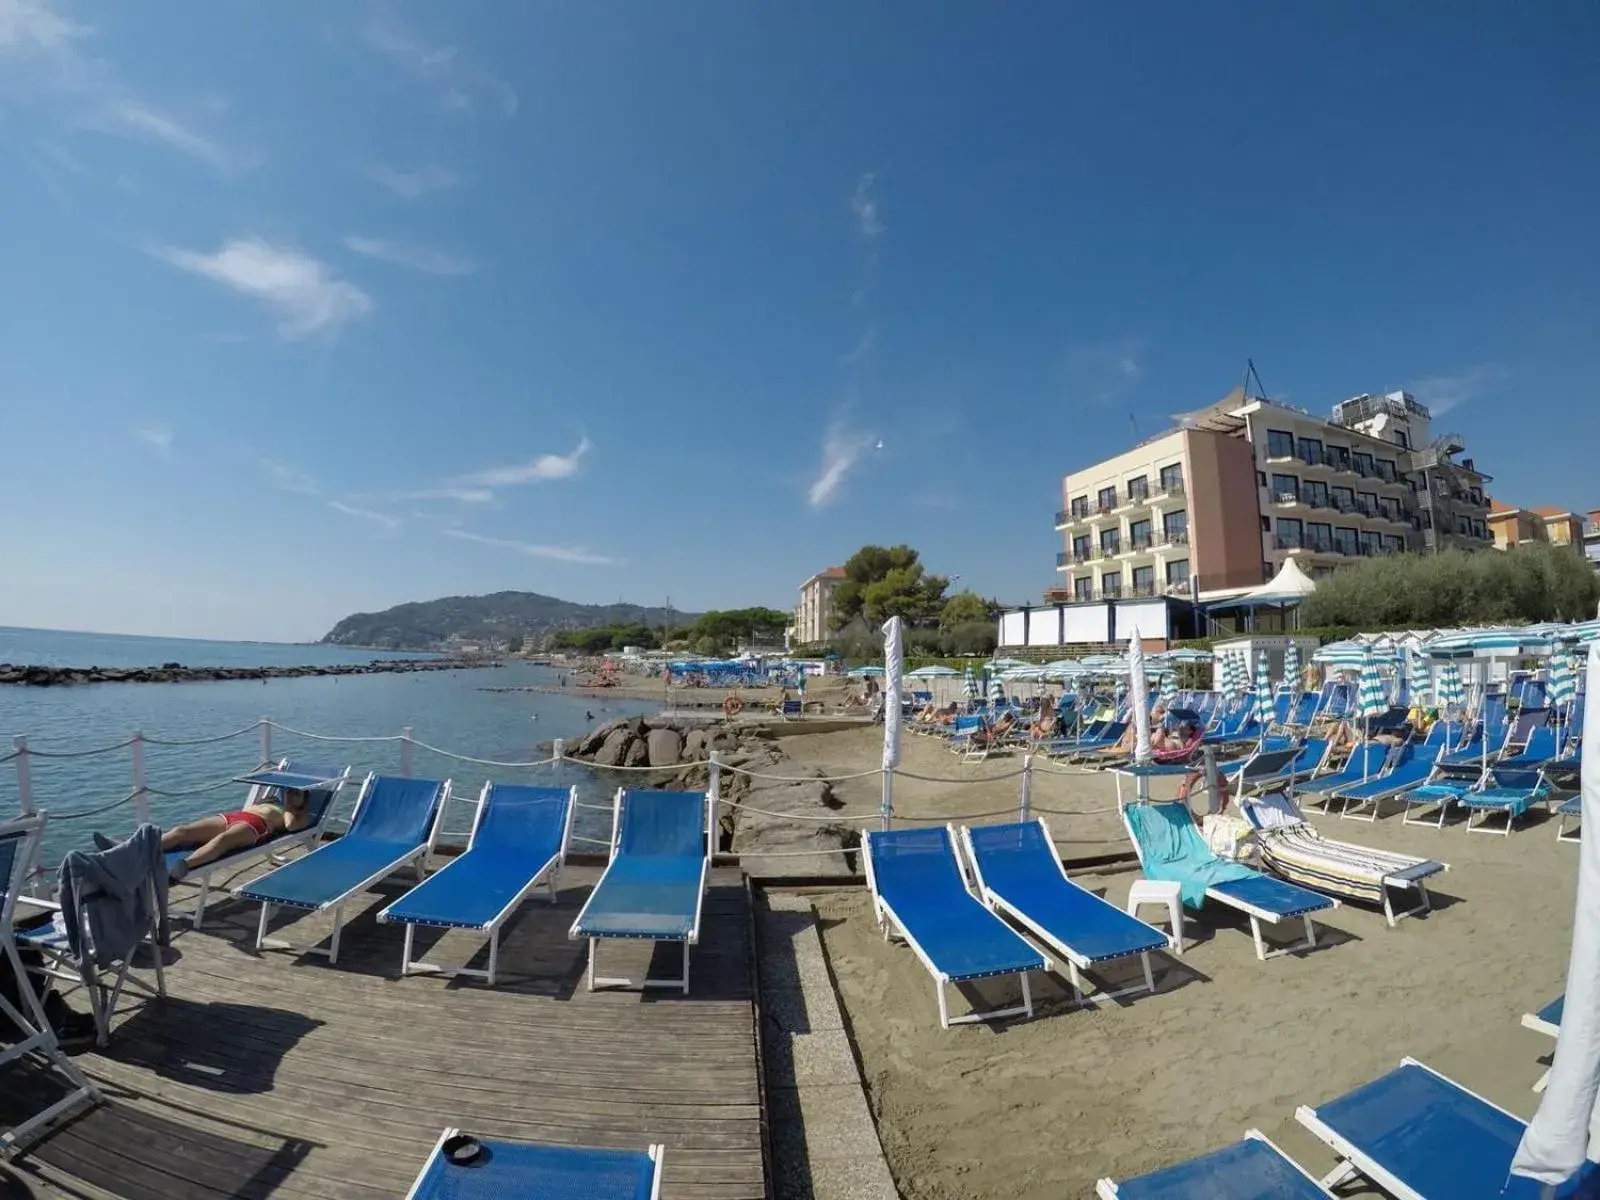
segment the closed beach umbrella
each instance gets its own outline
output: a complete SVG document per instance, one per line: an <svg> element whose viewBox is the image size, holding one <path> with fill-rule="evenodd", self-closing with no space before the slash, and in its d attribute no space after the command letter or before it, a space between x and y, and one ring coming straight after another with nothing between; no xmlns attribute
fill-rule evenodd
<svg viewBox="0 0 1600 1200"><path fill-rule="evenodd" d="M1170 669L1166 669L1161 675L1159 687L1159 698L1163 709L1170 711L1177 701L1178 693L1176 673Z"/></svg>
<svg viewBox="0 0 1600 1200"><path fill-rule="evenodd" d="M1243 697L1249 685L1249 675L1243 651L1230 655L1230 670L1229 675L1230 699L1237 701Z"/></svg>
<svg viewBox="0 0 1600 1200"><path fill-rule="evenodd" d="M1005 695L1002 679L998 673L989 675L988 684L988 697L992 702L997 704L1004 701Z"/></svg>
<svg viewBox="0 0 1600 1200"><path fill-rule="evenodd" d="M1445 707L1454 706L1460 708L1464 707L1466 698L1465 691L1458 667L1452 662L1447 661L1438 668L1435 684L1435 695L1437 703Z"/></svg>
<svg viewBox="0 0 1600 1200"><path fill-rule="evenodd" d="M1254 703L1253 714L1255 719L1260 725L1264 736L1275 715L1273 692L1270 680L1267 656L1263 653L1258 659L1254 685Z"/></svg>
<svg viewBox="0 0 1600 1200"><path fill-rule="evenodd" d="M1551 657L1547 685L1547 697L1552 706L1568 705L1575 700L1577 693L1576 677L1571 660L1567 656L1558 654Z"/></svg>
<svg viewBox="0 0 1600 1200"><path fill-rule="evenodd" d="M1429 661L1425 655L1417 648L1412 648L1408 655L1408 681L1412 704L1437 703Z"/></svg>
<svg viewBox="0 0 1600 1200"><path fill-rule="evenodd" d="M1291 641L1285 650L1283 684L1294 694L1298 694L1301 689L1301 677L1302 671L1300 651L1298 644Z"/></svg>
<svg viewBox="0 0 1600 1200"><path fill-rule="evenodd" d="M1135 729L1134 759L1138 763L1148 763L1152 758L1150 728L1150 717L1147 682L1142 644L1138 630L1136 626L1130 635L1128 659L1132 712Z"/></svg>
<svg viewBox="0 0 1600 1200"><path fill-rule="evenodd" d="M1370 716L1381 715L1388 710L1388 701L1381 673L1375 660L1363 664L1358 680L1355 713L1363 722L1363 738L1368 737ZM1366 765L1371 760L1364 754L1363 759L1364 769L1362 779L1366 778Z"/></svg>
<svg viewBox="0 0 1600 1200"><path fill-rule="evenodd" d="M979 694L978 687L970 663L963 668L962 694L965 699L976 699Z"/></svg>

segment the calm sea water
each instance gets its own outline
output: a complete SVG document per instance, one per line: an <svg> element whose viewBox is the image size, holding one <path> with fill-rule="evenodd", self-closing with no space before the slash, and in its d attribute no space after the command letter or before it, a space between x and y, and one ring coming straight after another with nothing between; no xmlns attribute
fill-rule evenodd
<svg viewBox="0 0 1600 1200"><path fill-rule="evenodd" d="M339 665L360 663L381 659L434 657L425 653L354 649L327 645L214 641L30 629L0 626L0 663L65 667L108 667L123 668L156 666L175 661L189 667L225 667Z"/></svg>
<svg viewBox="0 0 1600 1200"><path fill-rule="evenodd" d="M68 752L121 742L138 730L148 737L194 740L241 729L265 715L295 730L344 737L395 737L408 725L417 741L470 757L521 763L548 756L537 744L580 734L598 722L660 710L660 704L541 693L485 691L489 687L559 684L558 672L516 661L500 668L328 677L161 684L101 684L43 688L0 686L0 753L10 753L12 735L27 735L30 751ZM142 666L177 660L189 665L292 665L369 660L378 654L321 647L116 637L0 629L0 662ZM579 786L582 801L605 804L620 778L571 764L534 770L465 764L417 746L412 749L413 776L451 779L454 796L444 829L460 833L470 824L471 806L485 780ZM35 805L59 814L109 804L133 790L130 749L66 760L30 755L30 786ZM236 738L201 747L144 746L145 785L171 792L219 782L254 769L262 752L257 729ZM399 741L330 743L273 728L270 754L352 768L357 781L367 771L399 773L402 750ZM132 830L133 806L124 805L102 816L74 820L54 819L48 827L44 861L52 865L97 828L115 836ZM246 789L230 784L195 796L150 798L151 819L164 826L239 805ZM18 784L14 763L0 764L0 817L18 810ZM574 832L603 837L610 830L607 814L580 809ZM354 801L356 787L344 791L342 816ZM82 640L90 640L92 659L83 657Z"/></svg>

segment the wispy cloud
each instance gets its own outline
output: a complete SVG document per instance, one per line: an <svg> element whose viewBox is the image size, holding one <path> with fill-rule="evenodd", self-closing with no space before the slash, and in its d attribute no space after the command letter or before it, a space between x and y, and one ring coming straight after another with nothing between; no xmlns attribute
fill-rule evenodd
<svg viewBox="0 0 1600 1200"><path fill-rule="evenodd" d="M459 529L445 529L444 536L507 550L530 557L547 559L584 565L611 566L622 564L620 559L593 552L583 547L556 546L530 543L482 535Z"/></svg>
<svg viewBox="0 0 1600 1200"><path fill-rule="evenodd" d="M493 502L495 498L493 491L487 488L445 487L391 493L389 499L400 501L453 501L465 504L488 504Z"/></svg>
<svg viewBox="0 0 1600 1200"><path fill-rule="evenodd" d="M521 464L488 468L458 477L453 482L453 486L493 488L551 481L569 478L577 473L582 459L591 449L591 441L585 435L574 450L567 455L545 454Z"/></svg>
<svg viewBox="0 0 1600 1200"><path fill-rule="evenodd" d="M164 427L146 427L135 430L135 436L142 442L162 457L171 458L174 436L172 431Z"/></svg>
<svg viewBox="0 0 1600 1200"><path fill-rule="evenodd" d="M825 508L836 499L846 479L865 451L875 444L872 435L847 430L842 423L836 422L825 433L820 471L808 490L808 502L813 509Z"/></svg>
<svg viewBox="0 0 1600 1200"><path fill-rule="evenodd" d="M1143 338L1130 336L1100 341L1082 341L1069 344L1061 356L1059 372L1073 398L1101 406L1113 405L1142 381L1145 371Z"/></svg>
<svg viewBox="0 0 1600 1200"><path fill-rule="evenodd" d="M1503 366L1493 363L1476 365L1454 374L1429 376L1417 380L1407 387L1418 402L1429 409L1434 417L1442 416L1460 405L1492 391L1510 375Z"/></svg>
<svg viewBox="0 0 1600 1200"><path fill-rule="evenodd" d="M303 470L292 466L271 460L263 459L262 465L272 486L283 491L308 495L317 495L320 489L312 476Z"/></svg>
<svg viewBox="0 0 1600 1200"><path fill-rule="evenodd" d="M875 349L878 332L877 326L869 326L852 349L839 358L842 365L853 365L868 357Z"/></svg>
<svg viewBox="0 0 1600 1200"><path fill-rule="evenodd" d="M1127 379L1135 380L1141 377L1144 371L1138 360L1131 356L1126 355L1118 359L1117 366L1118 371Z"/></svg>
<svg viewBox="0 0 1600 1200"><path fill-rule="evenodd" d="M486 100L509 118L517 112L519 101L516 91L505 81L475 62L457 46L433 41L403 23L392 12L377 10L359 29L360 38L367 47L428 86L436 102L446 111L473 112Z"/></svg>
<svg viewBox="0 0 1600 1200"><path fill-rule="evenodd" d="M115 63L90 51L96 30L63 16L54 0L0 0L0 82L5 84L0 96L31 108L36 118L57 124L64 131L87 131L159 144L227 174L257 164L261 156L244 153L199 130L193 117L180 117L127 86Z"/></svg>
<svg viewBox="0 0 1600 1200"><path fill-rule="evenodd" d="M336 500L329 500L329 507L341 513L379 525L388 530L393 530L401 524L398 519L376 511L353 506Z"/></svg>
<svg viewBox="0 0 1600 1200"><path fill-rule="evenodd" d="M459 184L459 177L455 172L441 165L431 164L408 170L396 168L382 163L372 163L366 167L364 173L367 178L403 198L414 199L431 192L451 188Z"/></svg>
<svg viewBox="0 0 1600 1200"><path fill-rule="evenodd" d="M868 172L861 175L850 198L850 207L855 219L858 231L864 238L873 239L885 233L886 227L881 217L879 203L876 196L876 182L874 173Z"/></svg>
<svg viewBox="0 0 1600 1200"><path fill-rule="evenodd" d="M472 260L424 245L353 236L344 238L345 247L356 253L394 265L434 276L458 276L471 273L476 265Z"/></svg>
<svg viewBox="0 0 1600 1200"><path fill-rule="evenodd" d="M375 307L369 295L357 286L338 277L327 265L293 247L276 246L255 238L232 239L211 255L173 247L155 247L151 252L160 259L180 269L205 277L266 304L280 315L279 333L290 339L335 334L345 323L368 315Z"/></svg>

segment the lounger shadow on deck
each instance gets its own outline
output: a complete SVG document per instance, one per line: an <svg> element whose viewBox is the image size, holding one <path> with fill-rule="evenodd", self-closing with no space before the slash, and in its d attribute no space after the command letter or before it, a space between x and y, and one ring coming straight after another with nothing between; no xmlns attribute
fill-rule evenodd
<svg viewBox="0 0 1600 1200"><path fill-rule="evenodd" d="M572 919L590 888L565 888L554 906L537 898L519 908L501 927L496 989L560 1000L571 1000L581 988L587 960L582 946L572 943L567 935ZM430 957L439 943L462 932L418 925L415 932L415 952L418 958ZM486 970L490 951L481 934L467 930L465 937L476 943L462 965ZM438 976L449 989L485 989L490 985L470 975ZM377 922L378 935L404 927Z"/></svg>
<svg viewBox="0 0 1600 1200"><path fill-rule="evenodd" d="M162 1006L145 1006L116 1027L116 1035L103 1054L117 1061L146 1068L157 1075L193 1087L236 1094L271 1092L279 1064L304 1038L324 1023L292 1010L226 1002L199 1003L171 995Z"/></svg>
<svg viewBox="0 0 1600 1200"><path fill-rule="evenodd" d="M220 1134L213 1127L227 1122L209 1115L203 1124L186 1119L179 1108L171 1118L121 1103L112 1090L107 1101L43 1137L13 1168L25 1179L33 1173L29 1164L60 1171L107 1194L130 1200L214 1200L219 1196L268 1200L318 1146L312 1141L278 1136L258 1127L251 1130L256 1140L274 1140L277 1144L270 1148ZM0 1112L38 1102L27 1077L14 1076L20 1086L7 1088L0 1098ZM28 1192L8 1193L0 1177L0 1197Z"/></svg>
<svg viewBox="0 0 1600 1200"><path fill-rule="evenodd" d="M711 873L704 893L701 935L694 949L695 983L688 996L665 989L649 989L636 994L639 1001L646 1004L721 1001L747 1002L753 996L749 965L752 934L742 879L721 870ZM682 951L673 943L659 942L650 944L650 973L677 970ZM612 953L626 953L629 947L619 945Z"/></svg>

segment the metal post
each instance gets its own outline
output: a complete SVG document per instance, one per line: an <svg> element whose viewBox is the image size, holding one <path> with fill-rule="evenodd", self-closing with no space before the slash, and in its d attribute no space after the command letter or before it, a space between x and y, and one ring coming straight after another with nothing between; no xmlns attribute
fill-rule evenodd
<svg viewBox="0 0 1600 1200"><path fill-rule="evenodd" d="M271 732L272 726L270 716L263 715L259 722L260 746L260 762L264 765L272 762Z"/></svg>
<svg viewBox="0 0 1600 1200"><path fill-rule="evenodd" d="M29 763L29 755L26 736L17 734L12 741L16 755L15 759L20 810L22 816L32 816L36 811L32 802Z"/></svg>
<svg viewBox="0 0 1600 1200"><path fill-rule="evenodd" d="M720 798L721 751L713 750L709 757L708 803L714 813Z"/></svg>
<svg viewBox="0 0 1600 1200"><path fill-rule="evenodd" d="M412 774L412 727L408 726L401 730L401 763L400 772L403 777L409 778Z"/></svg>
<svg viewBox="0 0 1600 1200"><path fill-rule="evenodd" d="M133 802L136 824L146 824L149 820L149 802L145 782L142 732L137 730L132 735L131 746L133 789L134 789Z"/></svg>
<svg viewBox="0 0 1600 1200"><path fill-rule="evenodd" d="M1025 754L1023 761L1021 780L1020 813L1019 819L1024 822L1030 820L1032 779L1033 769L1033 754Z"/></svg>
<svg viewBox="0 0 1600 1200"><path fill-rule="evenodd" d="M892 802L892 793L893 771L885 768L882 772L882 796L880 813L881 829L886 832L891 829L893 809Z"/></svg>

